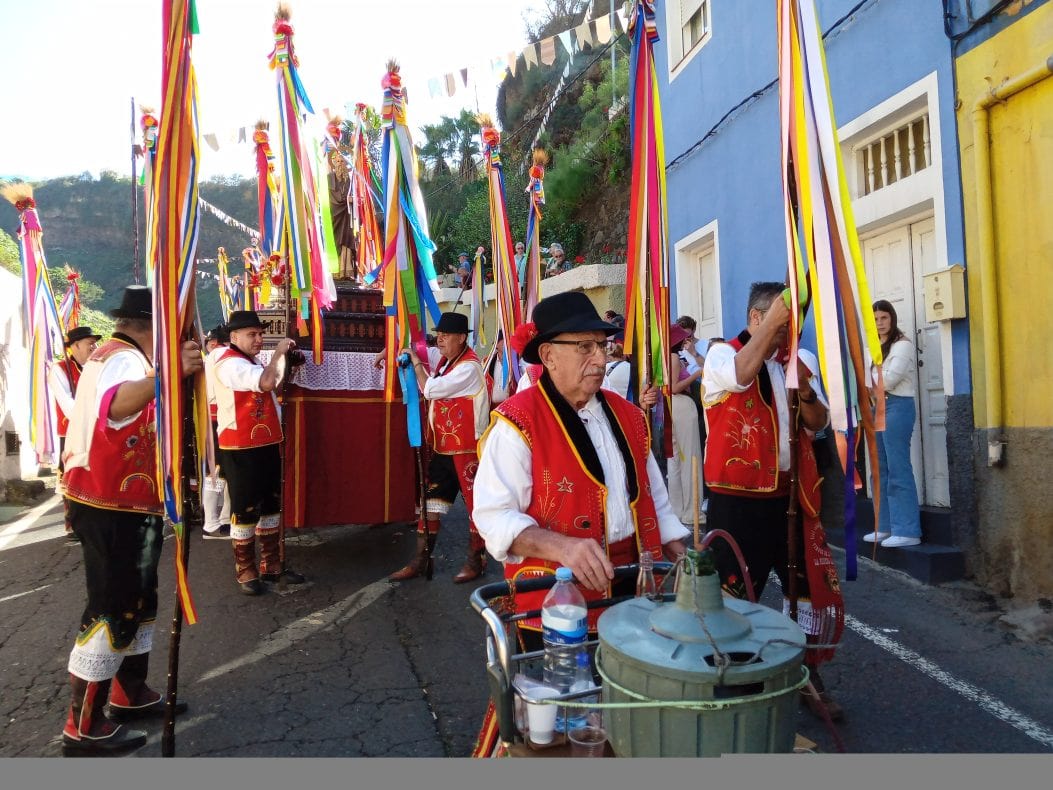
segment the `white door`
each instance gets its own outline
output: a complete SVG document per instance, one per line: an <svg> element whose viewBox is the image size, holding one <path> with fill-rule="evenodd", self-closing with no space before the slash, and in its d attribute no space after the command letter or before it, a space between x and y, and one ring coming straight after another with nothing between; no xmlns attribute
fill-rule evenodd
<svg viewBox="0 0 1053 790"><path fill-rule="evenodd" d="M899 327L915 346L917 363L914 373L917 418L912 438L911 459L921 504L949 507L949 483L946 446L946 403L943 386L939 326L925 322L922 283L922 275L936 269L934 222L931 218L872 237L863 242L864 261L873 300L887 299L896 311Z"/></svg>
<svg viewBox="0 0 1053 790"><path fill-rule="evenodd" d="M715 246L710 235L706 241L677 249L676 257L677 297L677 314L691 316L696 320L696 337L702 340L722 335L722 321L718 271Z"/></svg>

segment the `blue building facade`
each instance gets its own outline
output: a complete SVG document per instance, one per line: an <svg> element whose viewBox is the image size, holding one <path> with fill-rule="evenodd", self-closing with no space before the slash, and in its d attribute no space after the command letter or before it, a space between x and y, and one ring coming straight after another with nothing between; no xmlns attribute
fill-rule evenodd
<svg viewBox="0 0 1053 790"><path fill-rule="evenodd" d="M826 52L833 106L872 295L894 302L902 327L918 348L919 421L915 431L915 474L921 500L947 527L943 534L927 536L930 543L960 544L969 540L974 506L968 488L972 475L971 448L956 445L957 426L965 437L972 431L968 318L961 310L935 318L925 302L925 284L932 274L948 275L965 265L960 176L956 135L954 65L941 0L815 0ZM787 267L782 202L777 67L777 5L775 0L657 0L656 7L660 40L655 50L663 117L667 172L670 255L674 312L696 317L699 336L735 336L744 326L749 285L756 280L784 280ZM807 327L803 344L815 349L814 331Z"/></svg>

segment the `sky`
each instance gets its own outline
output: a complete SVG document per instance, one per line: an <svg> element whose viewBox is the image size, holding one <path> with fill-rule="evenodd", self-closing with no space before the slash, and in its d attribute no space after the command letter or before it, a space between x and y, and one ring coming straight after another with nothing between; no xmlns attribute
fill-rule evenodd
<svg viewBox="0 0 1053 790"><path fill-rule="evenodd" d="M0 0L0 17L5 23L4 47L0 48L0 103L4 118L0 126L0 178L15 176L33 180L107 170L130 176L132 103L160 108L162 41L160 0ZM400 61L411 129L470 108L493 113L498 81L490 66L490 59L527 45L523 15L541 6L536 0L290 0L301 77L319 123L324 123L324 108L347 118L344 106L361 101L380 109L385 62L392 57ZM276 0L196 0L201 33L194 38L192 57L199 85L200 133L217 135L218 152L203 143L201 177L254 174L251 129L260 118L270 120L273 135L277 105L274 74L268 67ZM460 85L453 97L429 97L428 80L470 68L468 87ZM239 127L249 128L249 143L231 144L228 136ZM138 140L138 107L134 113Z"/></svg>

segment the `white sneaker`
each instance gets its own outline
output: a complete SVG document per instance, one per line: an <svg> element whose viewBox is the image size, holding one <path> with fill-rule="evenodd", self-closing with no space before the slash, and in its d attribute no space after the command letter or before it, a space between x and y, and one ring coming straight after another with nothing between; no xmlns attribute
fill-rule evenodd
<svg viewBox="0 0 1053 790"><path fill-rule="evenodd" d="M863 536L864 542L873 543L882 541L891 536L890 532L869 532Z"/></svg>
<svg viewBox="0 0 1053 790"><path fill-rule="evenodd" d="M900 536L891 536L881 542L881 547L894 548L905 547L919 545L921 541L919 538L904 537Z"/></svg>

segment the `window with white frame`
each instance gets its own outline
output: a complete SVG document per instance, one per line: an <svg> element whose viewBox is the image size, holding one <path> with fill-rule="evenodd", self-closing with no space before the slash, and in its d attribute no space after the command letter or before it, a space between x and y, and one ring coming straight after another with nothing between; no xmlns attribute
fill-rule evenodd
<svg viewBox="0 0 1053 790"><path fill-rule="evenodd" d="M688 61L695 55L710 38L711 30L711 0L666 0L667 35L666 40L669 56L670 77L674 78Z"/></svg>
<svg viewBox="0 0 1053 790"><path fill-rule="evenodd" d="M869 195L929 167L932 163L929 117L927 110L889 129L855 147L856 166L858 173L857 182L859 186L858 195Z"/></svg>

